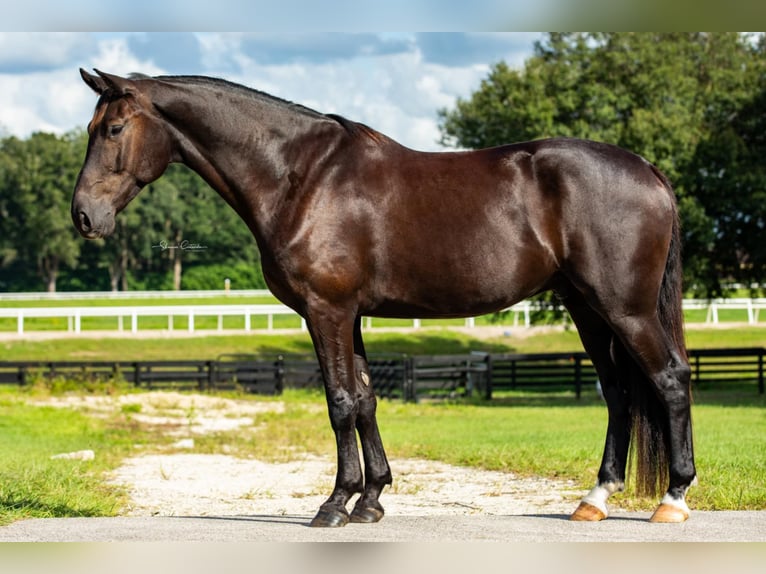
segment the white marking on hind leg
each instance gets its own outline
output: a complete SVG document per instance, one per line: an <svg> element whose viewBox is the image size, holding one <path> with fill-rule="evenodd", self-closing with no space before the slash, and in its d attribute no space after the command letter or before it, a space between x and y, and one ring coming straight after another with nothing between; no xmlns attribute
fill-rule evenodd
<svg viewBox="0 0 766 574"><path fill-rule="evenodd" d="M676 498L670 495L670 492L666 493L660 502L660 505L670 505L680 509L686 513L687 515L690 514L690 510L685 500L686 495L690 487L698 485L698 480L696 475L689 485L685 488L683 494L681 498Z"/></svg>

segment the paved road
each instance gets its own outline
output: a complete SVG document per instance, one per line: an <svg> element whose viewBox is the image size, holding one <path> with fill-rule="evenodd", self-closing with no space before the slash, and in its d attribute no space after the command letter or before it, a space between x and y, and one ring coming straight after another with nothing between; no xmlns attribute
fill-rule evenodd
<svg viewBox="0 0 766 574"><path fill-rule="evenodd" d="M337 541L371 542L400 541L412 542L483 541L524 542L766 542L766 512L695 511L689 521L680 525L648 524L649 513L619 513L600 523L571 522L563 515L486 516L482 515L439 517L388 516L376 525L351 524L339 529L316 529L307 527L310 516L141 517L34 519L19 521L0 529L0 541L77 542L147 541L264 542L316 542Z"/></svg>

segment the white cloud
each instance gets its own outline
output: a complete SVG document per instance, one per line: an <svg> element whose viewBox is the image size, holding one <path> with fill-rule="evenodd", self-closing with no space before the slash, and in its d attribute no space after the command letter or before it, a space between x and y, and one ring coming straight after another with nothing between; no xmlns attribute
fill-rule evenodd
<svg viewBox="0 0 766 574"><path fill-rule="evenodd" d="M130 73L137 72L153 75L165 73L166 71L156 65L150 60L141 60L132 53L125 38L116 38L112 39L105 39L100 42L98 47L99 49L97 54L93 56L90 63L94 67L106 72L121 75L126 75Z"/></svg>
<svg viewBox="0 0 766 574"><path fill-rule="evenodd" d="M37 71L54 69L65 65L74 58L88 50L91 44L90 38L86 35L75 33L15 33L1 32L0 37L0 72L7 73L18 73L31 70Z"/></svg>
<svg viewBox="0 0 766 574"><path fill-rule="evenodd" d="M208 32L195 34L106 34L0 35L0 46L9 48L0 58L0 72L4 61L11 69L32 66L23 72L0 74L0 125L13 134L24 137L32 131L43 130L59 133L88 124L96 100L80 78L76 68L98 68L109 73L184 74L201 73L225 78L327 113L336 113L367 124L410 147L425 150L438 150L437 109L452 107L458 97L467 97L487 74L491 64L501 59L518 58L526 44L530 52L533 36L523 35L419 36L411 33L378 35L286 35L270 43L271 36ZM179 44L196 49L178 50Z"/></svg>
<svg viewBox="0 0 766 574"><path fill-rule="evenodd" d="M141 70L151 74L162 73L160 69L146 62L139 61L128 50L124 39L104 39L94 46L92 52L82 59L69 59L57 69L42 71L33 71L21 74L0 74L0 126L9 133L21 137L26 137L36 131L45 131L60 134L75 128L84 128L91 117L96 100L93 93L80 79L78 67L97 68L110 72L120 74ZM23 38L20 43L26 44L29 39Z"/></svg>
<svg viewBox="0 0 766 574"><path fill-rule="evenodd" d="M72 86L74 78L65 79L65 72L36 73L2 78L3 88L0 92L0 125L11 134L24 138L34 131L46 131L56 133L63 133L62 124L71 127L82 117L81 110L85 101ZM91 97L90 107L92 111L93 102Z"/></svg>
<svg viewBox="0 0 766 574"><path fill-rule="evenodd" d="M226 78L304 105L325 113L335 113L369 125L409 147L426 151L440 149L437 110L454 105L457 96L468 96L490 69L487 65L469 65L455 67L425 62L420 52L416 50L387 56L357 57L342 61L317 64L299 63L280 65L262 65L248 55L241 52L232 55L239 67L237 74L229 74Z"/></svg>

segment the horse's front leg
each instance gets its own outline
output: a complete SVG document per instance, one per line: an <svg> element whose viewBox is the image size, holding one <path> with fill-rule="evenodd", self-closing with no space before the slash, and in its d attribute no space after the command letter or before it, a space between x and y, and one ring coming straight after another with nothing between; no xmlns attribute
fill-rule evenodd
<svg viewBox="0 0 766 574"><path fill-rule="evenodd" d="M384 511L378 499L384 487L391 484L392 478L377 424L376 415L377 402L373 389L370 372L361 336L361 322L359 316L354 323L354 372L359 402L359 409L356 424L362 446L365 465L365 479L364 492L357 502L351 514L351 522L370 523L379 521L384 516Z"/></svg>
<svg viewBox="0 0 766 574"><path fill-rule="evenodd" d="M356 422L359 409L359 398L356 390L353 351L353 326L354 316L332 309L325 309L308 313L307 322L322 371L330 421L335 434L337 450L337 472L335 486L331 495L322 505L310 525L314 527L338 527L347 524L350 518L345 506L350 498L363 490L363 479L356 439Z"/></svg>

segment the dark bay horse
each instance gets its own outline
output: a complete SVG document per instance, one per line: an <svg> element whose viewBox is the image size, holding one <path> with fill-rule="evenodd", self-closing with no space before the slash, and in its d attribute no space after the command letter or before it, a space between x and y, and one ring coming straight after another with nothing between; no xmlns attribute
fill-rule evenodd
<svg viewBox="0 0 766 574"><path fill-rule="evenodd" d="M161 176L170 162L182 162L202 176L242 218L256 237L268 286L277 297L305 318L322 368L330 421L337 443L337 475L334 490L313 519L312 526L341 526L349 522L377 522L385 514L378 498L392 478L377 425L376 408L360 327L362 316L439 318L472 316L496 311L544 290L553 290L569 311L599 375L608 408L606 441L597 483L571 516L576 520L601 520L607 516L607 497L624 488L628 455L633 443L638 490L648 493L666 492L651 520L678 523L689 517L684 495L695 479L690 412L690 375L682 327L679 229L674 195L666 178L646 160L612 145L572 139L542 140L468 152L423 153L410 150L365 125L312 110L226 81L202 77L125 77L81 71L82 79L100 96L88 130L88 152L76 184L71 211L75 226L86 239L108 236L114 229L116 215L148 184ZM360 494L350 515L345 506L355 494ZM357 448L357 432L362 446L364 473Z"/></svg>

